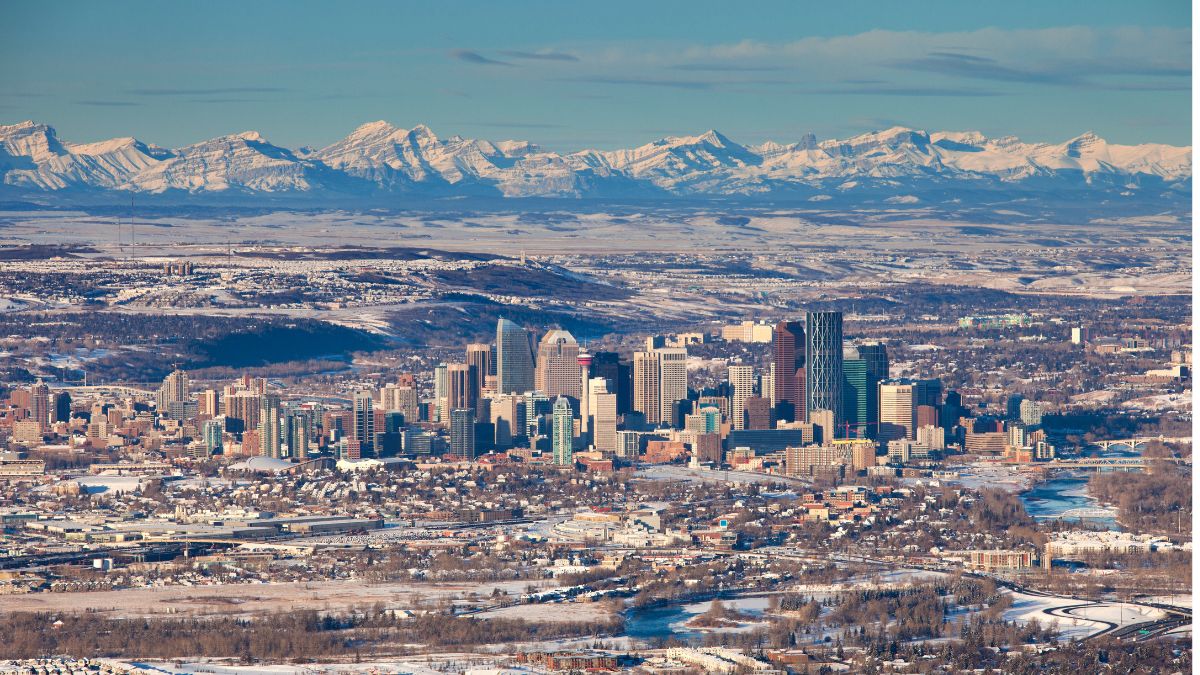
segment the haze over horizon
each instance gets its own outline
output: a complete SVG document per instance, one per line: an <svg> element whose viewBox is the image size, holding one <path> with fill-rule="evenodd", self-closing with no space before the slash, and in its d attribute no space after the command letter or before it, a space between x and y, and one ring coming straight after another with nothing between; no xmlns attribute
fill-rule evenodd
<svg viewBox="0 0 1200 675"><path fill-rule="evenodd" d="M785 4L763 5L757 12L670 2L645 6L620 3L584 10L545 3L499 6L363 3L336 10L320 4L266 2L244 7L230 3L194 7L135 2L109 5L8 3L0 13L24 30L7 36L0 53L11 67L0 73L0 124L31 120L53 125L63 138L82 143L127 135L170 148L241 130L256 130L277 145L322 147L341 138L365 121L381 119L405 128L426 123L441 136L526 139L555 151L633 147L657 138L716 129L744 143L793 142L810 132L825 140L898 125L927 130L974 131L1058 144L1089 129L1113 143L1190 145L1190 7L1185 3L1056 3L1051 6L962 7L941 1L913 7L879 3L847 9Z"/></svg>

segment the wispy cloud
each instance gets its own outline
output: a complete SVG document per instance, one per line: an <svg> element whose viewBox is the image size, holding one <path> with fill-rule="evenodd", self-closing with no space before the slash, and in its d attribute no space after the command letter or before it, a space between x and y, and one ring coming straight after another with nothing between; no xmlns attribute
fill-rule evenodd
<svg viewBox="0 0 1200 675"><path fill-rule="evenodd" d="M995 81L1043 84L1072 85L1080 84L1081 80L1076 73L1064 70L1040 70L1002 65L993 59L957 53L939 52L930 52L927 56L913 59L900 59L890 63L893 67L951 76Z"/></svg>
<svg viewBox="0 0 1200 675"><path fill-rule="evenodd" d="M800 83L834 86L847 80L883 81L902 91L901 87L936 88L938 96L960 90L965 95L984 95L979 91L951 86L953 80L974 80L1023 86L1065 86L1103 90L1111 87L1115 78L1126 76L1190 79L1191 32L1180 28L1101 27L1076 27L1013 30L993 28L947 33L874 30L857 34L827 37L809 37L786 43L751 41L673 47L651 44L618 49L610 48L582 54L585 61L605 65L611 72L634 72L649 80L657 73L682 72L724 74L718 85L753 83L737 76L764 71L786 71Z"/></svg>
<svg viewBox="0 0 1200 675"><path fill-rule="evenodd" d="M750 65L722 63L690 63L686 64L677 64L669 67L674 70L694 72L765 72L786 70L783 66L767 65Z"/></svg>
<svg viewBox="0 0 1200 675"><path fill-rule="evenodd" d="M252 103L259 103L259 99L240 97L222 97L218 98L206 98L190 99L186 102L201 104L229 104Z"/></svg>
<svg viewBox="0 0 1200 675"><path fill-rule="evenodd" d="M801 90L797 93L808 94L871 96L919 97L987 97L1004 95L1001 91L946 87L916 86L899 86L887 85L881 86L821 87Z"/></svg>
<svg viewBox="0 0 1200 675"><path fill-rule="evenodd" d="M450 51L451 57L464 62L480 65L513 67L514 63L493 59L485 56L475 51L462 49Z"/></svg>
<svg viewBox="0 0 1200 675"><path fill-rule="evenodd" d="M581 76L573 78L566 78L558 81L614 85L625 85L695 90L704 90L712 88L712 83L699 81L659 78L641 78L594 76Z"/></svg>
<svg viewBox="0 0 1200 675"><path fill-rule="evenodd" d="M142 104L138 102L118 100L77 100L73 103L80 105L98 107L132 107L141 106Z"/></svg>
<svg viewBox="0 0 1200 675"><path fill-rule="evenodd" d="M499 53L510 58L545 61L570 62L579 62L581 59L573 54L563 52L551 51L541 51L533 52L526 51L506 50Z"/></svg>
<svg viewBox="0 0 1200 675"><path fill-rule="evenodd" d="M146 96L203 96L237 94L256 94L279 93L289 91L285 88L273 87L235 87L199 89L195 88L144 88L128 90L126 93L135 95Z"/></svg>

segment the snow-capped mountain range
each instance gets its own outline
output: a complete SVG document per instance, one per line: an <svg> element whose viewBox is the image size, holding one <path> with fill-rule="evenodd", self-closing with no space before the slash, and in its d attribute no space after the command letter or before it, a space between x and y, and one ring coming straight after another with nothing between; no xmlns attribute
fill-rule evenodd
<svg viewBox="0 0 1200 675"><path fill-rule="evenodd" d="M920 202L920 194L937 194L948 200L955 191L988 192L1005 189L1023 193L1099 190L1128 197L1190 194L1191 148L1157 144L1117 145L1087 133L1062 143L1026 143L1014 137L988 138L977 132L929 132L898 127L844 139L819 141L810 134L797 142L742 145L713 130L696 136L668 137L628 150L555 153L523 141L491 141L452 137L441 139L424 124L406 130L382 121L361 125L345 138L322 149L289 149L271 144L255 131L229 135L170 150L127 138L80 144L59 140L53 127L28 121L0 127L0 174L4 195L23 197L83 195L117 191L184 197L192 201L222 197L340 199L466 196L608 198L688 197L732 198L764 195L821 201L854 194L870 195L896 203Z"/></svg>

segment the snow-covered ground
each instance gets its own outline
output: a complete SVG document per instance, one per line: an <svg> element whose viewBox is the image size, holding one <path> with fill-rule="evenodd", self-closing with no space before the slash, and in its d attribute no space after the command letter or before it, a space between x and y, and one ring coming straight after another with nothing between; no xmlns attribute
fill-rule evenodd
<svg viewBox="0 0 1200 675"><path fill-rule="evenodd" d="M788 587L786 592L805 594L821 600L838 593L856 590L873 590L901 588L932 581L945 577L945 573L933 571L908 569L901 569L877 574L856 576L841 582L821 584L800 584Z"/></svg>
<svg viewBox="0 0 1200 675"><path fill-rule="evenodd" d="M687 604L681 608L687 617L670 625L672 629L679 632L695 631L706 632L744 632L766 627L768 622L762 619L770 603L769 595L722 599L720 602L727 608L754 619L743 622L736 626L705 628L696 627L688 624L695 617L709 611L712 605L712 601L706 601Z"/></svg>
<svg viewBox="0 0 1200 675"><path fill-rule="evenodd" d="M1177 595L1148 596L1138 599L1143 602L1162 604L1190 608L1192 607L1192 594L1179 594Z"/></svg>
<svg viewBox="0 0 1200 675"><path fill-rule="evenodd" d="M1013 606L1004 612L1004 620L1026 622L1037 621L1044 627L1052 627L1064 638L1083 638L1115 626L1122 626L1161 619L1167 615L1160 610L1128 603L1083 603L1076 599L1034 595L1011 591Z"/></svg>
<svg viewBox="0 0 1200 675"><path fill-rule="evenodd" d="M678 465L654 465L641 468L637 472L637 477L653 480L663 480L697 482L721 482L741 484L756 483L787 483L800 485L806 483L794 477L779 475L772 475L745 471L694 469Z"/></svg>
<svg viewBox="0 0 1200 675"><path fill-rule="evenodd" d="M595 602L565 602L559 603L521 604L492 610L473 615L477 618L487 619L494 618L521 619L542 622L568 622L603 621L613 618L613 613L605 603Z"/></svg>
<svg viewBox="0 0 1200 675"><path fill-rule="evenodd" d="M99 475L95 476L82 476L73 480L86 492L90 494L109 492L113 493L130 492L137 490L143 479L137 476L120 476Z"/></svg>
<svg viewBox="0 0 1200 675"><path fill-rule="evenodd" d="M1016 466L990 463L976 463L968 465L953 465L945 467L949 471L958 471L958 477L942 479L944 483L951 483L972 489L989 488L998 488L1013 492L1019 492L1030 489L1036 481L1036 476Z"/></svg>
<svg viewBox="0 0 1200 675"><path fill-rule="evenodd" d="M297 675L356 674L362 675L385 674L442 675L447 672L458 672L476 675L495 675L503 673L521 673L529 670L502 667L487 663L491 658L473 654L456 656L439 655L432 661L419 660L407 661L384 661L350 664L257 665L249 666L235 665L203 660L177 662L139 662L134 664L147 674L196 675Z"/></svg>
<svg viewBox="0 0 1200 675"><path fill-rule="evenodd" d="M1191 410L1191 391L1187 390L1179 394L1166 394L1143 397L1130 400L1123 403L1123 407L1141 410Z"/></svg>

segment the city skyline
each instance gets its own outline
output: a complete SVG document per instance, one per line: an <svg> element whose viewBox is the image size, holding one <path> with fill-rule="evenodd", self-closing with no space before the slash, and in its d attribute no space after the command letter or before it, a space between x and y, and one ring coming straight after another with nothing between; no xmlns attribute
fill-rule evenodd
<svg viewBox="0 0 1200 675"><path fill-rule="evenodd" d="M0 320L0 674L309 673L577 673L810 675L814 673L1181 673L1193 670L1194 420L1193 6L1182 0L862 3L411 0L204 2L13 0L0 4Z"/></svg>

